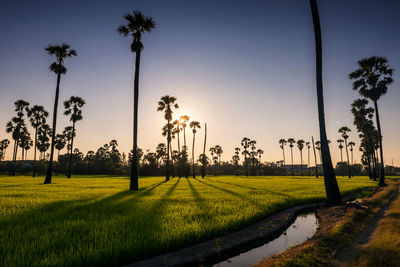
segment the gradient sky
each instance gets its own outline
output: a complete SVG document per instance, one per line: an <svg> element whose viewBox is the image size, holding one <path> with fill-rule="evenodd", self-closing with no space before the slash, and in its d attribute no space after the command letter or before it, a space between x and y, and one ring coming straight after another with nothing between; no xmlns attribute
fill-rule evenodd
<svg viewBox="0 0 400 267"><path fill-rule="evenodd" d="M279 138L311 139L311 135L319 140L315 82L314 39L309 0L277 1L134 1L5 1L0 4L0 104L1 108L0 119L0 139L11 137L5 133L5 126L14 114L14 102L18 99L42 105L52 113L56 80L56 76L48 71L48 67L53 58L45 53L44 47L50 44L69 43L79 56L65 61L68 72L61 80L60 104L73 94L85 98L84 120L77 124L76 146L84 153L97 148L112 139L118 140L121 151L128 152L132 146L133 70L134 55L129 51L130 40L119 35L115 29L124 22L123 15L135 9L156 20L157 28L143 37L144 49L142 56L139 114L139 148L154 150L157 144L165 141L160 130L164 122L163 115L155 110L159 98L166 94L177 96L180 107L175 116L186 114L192 119L208 124L208 146L219 144L224 149L223 160L230 160L234 150L244 136L257 140L257 146L265 151L263 161L276 161L282 159L278 142ZM368 1L364 0L342 1L319 0L323 40L323 59L325 106L328 138L333 141L331 151L334 163L341 158L335 141L340 137L336 130L345 124L353 130L349 138L356 142L355 161L359 163L358 140L349 105L359 95L351 89L351 82L347 77L360 58L376 55L389 57L389 66L395 69L394 82L387 94L379 101L386 162L400 165L400 143L398 139L400 127L399 83L400 61L400 1ZM69 123L60 106L57 132L61 132ZM200 154L204 133L201 129L197 135L196 154ZM294 154L295 162L301 161L297 148ZM11 149L8 149L7 158L11 158ZM193 134L186 136L191 140Z"/></svg>

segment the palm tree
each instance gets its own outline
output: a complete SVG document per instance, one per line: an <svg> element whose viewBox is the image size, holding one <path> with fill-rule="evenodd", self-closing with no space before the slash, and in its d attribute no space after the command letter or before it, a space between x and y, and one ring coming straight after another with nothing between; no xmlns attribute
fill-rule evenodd
<svg viewBox="0 0 400 267"><path fill-rule="evenodd" d="M175 120L173 123L174 128L173 126L172 133L173 135L177 135L178 147L178 170L179 178L181 178L181 159L180 142L180 136L181 126L179 122L179 120Z"/></svg>
<svg viewBox="0 0 400 267"><path fill-rule="evenodd" d="M31 124L34 129L35 129L34 148L34 155L33 172L32 177L36 177L36 159L37 145L38 128L45 124L46 124L46 119L49 115L47 111L45 110L43 106L34 105L33 107L27 110L27 114L30 119Z"/></svg>
<svg viewBox="0 0 400 267"><path fill-rule="evenodd" d="M119 26L118 31L121 34L126 37L126 36L131 35L133 40L131 46L131 52L136 54L135 65L134 88L134 111L133 118L134 116L133 137L133 155L131 165L131 169L130 190L138 190L138 162L137 158L138 154L137 138L138 120L138 110L139 88L139 76L140 60L141 52L143 48L142 37L143 32L150 32L156 25L154 21L151 17L145 17L141 12L137 11L133 11L133 15L131 14L126 14L124 17L128 24Z"/></svg>
<svg viewBox="0 0 400 267"><path fill-rule="evenodd" d="M351 141L348 143L349 148L350 146L351 160L351 167L353 164L353 147L355 146L355 142Z"/></svg>
<svg viewBox="0 0 400 267"><path fill-rule="evenodd" d="M211 156L211 161L215 160L214 159L214 155L216 152L215 147L210 147L209 152L210 150ZM213 169L214 169L214 175L216 175L215 165Z"/></svg>
<svg viewBox="0 0 400 267"><path fill-rule="evenodd" d="M172 126L171 122L173 113L172 108L176 108L175 109L179 108L178 104L174 102L178 99L172 96L166 95L162 97L158 103L157 111L164 111L164 117L167 121L168 128L167 141L167 154L166 175L166 181L170 180L169 179L169 154L171 138L171 132Z"/></svg>
<svg viewBox="0 0 400 267"><path fill-rule="evenodd" d="M39 160L44 160L45 158L45 153L48 149L50 147L50 143L49 142L52 135L52 130L47 123L40 126L38 129L38 134L37 147L40 153Z"/></svg>
<svg viewBox="0 0 400 267"><path fill-rule="evenodd" d="M310 161L310 149L311 145L310 147L310 142L306 141L308 142L305 143L307 148L308 154L308 165L307 163L308 169L308 176L311 176Z"/></svg>
<svg viewBox="0 0 400 267"><path fill-rule="evenodd" d="M156 157L157 161L159 160L161 161L160 166L162 166L162 161L165 161L166 153L166 149L167 151L165 144L163 143L159 143L157 147L156 148Z"/></svg>
<svg viewBox="0 0 400 267"><path fill-rule="evenodd" d="M255 143L256 145L256 140L251 140L249 143L250 147L252 151L250 153L252 161L252 168L251 175L254 176L255 174L255 162L256 150Z"/></svg>
<svg viewBox="0 0 400 267"><path fill-rule="evenodd" d="M19 146L21 148L22 160L26 160L25 152L27 152L33 144L30 134L27 129L26 127L23 127L21 131Z"/></svg>
<svg viewBox="0 0 400 267"><path fill-rule="evenodd" d="M11 142L7 139L2 139L4 140L0 141L0 161L4 160L6 152L7 149L10 143Z"/></svg>
<svg viewBox="0 0 400 267"><path fill-rule="evenodd" d="M218 175L220 175L220 168L221 156L223 152L222 147L220 145L216 145L215 148L215 153L217 154L218 162Z"/></svg>
<svg viewBox="0 0 400 267"><path fill-rule="evenodd" d="M291 152L291 174L293 177L293 152L292 150L294 145L293 145L296 141L292 138L290 138L286 141L290 144L289 145Z"/></svg>
<svg viewBox="0 0 400 267"><path fill-rule="evenodd" d="M206 150L207 131L207 125L205 122L205 133L204 137L203 152L201 159L202 167L202 178L206 177L205 176L205 172L206 166L208 162L208 161L205 150Z"/></svg>
<svg viewBox="0 0 400 267"><path fill-rule="evenodd" d="M189 121L189 117L186 115L181 115L179 119L180 124L183 130L184 136L184 145L182 151L184 164L185 166L185 174L186 178L188 178L189 172L189 167L187 164L187 157L188 157L187 153L188 149L186 143L186 131L185 131L187 124L185 123Z"/></svg>
<svg viewBox="0 0 400 267"><path fill-rule="evenodd" d="M280 139L279 141L280 147L282 150L283 155L283 159L284 175L286 176L285 158L284 146L288 143L287 142L285 139Z"/></svg>
<svg viewBox="0 0 400 267"><path fill-rule="evenodd" d="M304 147L305 141L301 139L297 141L297 145L300 152L301 160L301 176L303 176L303 164L302 151Z"/></svg>
<svg viewBox="0 0 400 267"><path fill-rule="evenodd" d="M343 162L343 158L342 154L343 144L344 140L342 139L337 139L337 143L340 144L338 146L340 150L341 160L341 162Z"/></svg>
<svg viewBox="0 0 400 267"><path fill-rule="evenodd" d="M58 151L57 161L59 161L60 150L62 150L66 145L66 136L63 134L57 134L55 140L55 147Z"/></svg>
<svg viewBox="0 0 400 267"><path fill-rule="evenodd" d="M264 153L265 152L261 149L257 149L257 154L259 158L258 157L259 164L258 162L259 166L258 166L260 169L261 161L261 157Z"/></svg>
<svg viewBox="0 0 400 267"><path fill-rule="evenodd" d="M351 131L348 127L344 126L340 128L339 128L338 132L342 134L342 138L344 139L346 152L347 158L348 176L350 178L351 178L350 165L348 150L347 140L349 137L347 133Z"/></svg>
<svg viewBox="0 0 400 267"><path fill-rule="evenodd" d="M70 115L70 120L72 123L72 132L76 133L76 129L75 126L76 122L82 120L83 118L82 113L82 109L81 109L85 104L85 102L83 98L75 96L71 96L69 100L64 102L64 104L65 110L64 115ZM67 178L71 178L72 158L72 154L71 152L69 158L68 169ZM73 136L72 134L70 151L72 152L73 151L73 147L74 135Z"/></svg>
<svg viewBox="0 0 400 267"><path fill-rule="evenodd" d="M191 121L190 125L189 125L191 129L192 127L193 137L193 141L192 152L193 174L193 178L195 178L195 164L194 153L195 139L195 135L197 131L196 129L200 129L201 127L199 122L197 121Z"/></svg>
<svg viewBox="0 0 400 267"><path fill-rule="evenodd" d="M333 167L329 148L327 140L325 121L324 106L323 93L322 70L322 43L320 22L319 17L317 4L316 0L310 0L310 5L312 13L315 37L316 63L316 78L317 96L318 108L319 126L321 143L323 163L324 177L325 189L327 197L327 203L331 205L339 204L341 201L341 196Z"/></svg>
<svg viewBox="0 0 400 267"><path fill-rule="evenodd" d="M237 147L235 149L235 155L232 157L234 157L233 161L234 160L236 171L236 176L238 176L238 164L240 159L239 155L240 153L240 149L241 148Z"/></svg>
<svg viewBox="0 0 400 267"><path fill-rule="evenodd" d="M172 123L168 123L162 127L162 136L167 137L169 132L171 133L170 136L169 148L170 160L172 168L172 177L175 178L174 161L177 157L175 157L173 156L172 143L172 139L176 138L175 137L175 133L173 130L173 125Z"/></svg>
<svg viewBox="0 0 400 267"><path fill-rule="evenodd" d="M16 167L16 162L18 150L19 143L22 131L25 127L24 115L24 111L28 108L29 104L29 103L23 100L19 100L14 103L15 107L15 111L17 112L17 116L12 118L12 120L7 123L6 128L6 132L8 133L12 133L12 137L14 140L13 159L12 164L11 175L13 176L15 175Z"/></svg>
<svg viewBox="0 0 400 267"><path fill-rule="evenodd" d="M51 142L50 157L48 167L44 184L51 184L53 162L55 141L56 130L57 114L59 95L59 91L61 75L66 74L67 70L64 65L64 59L68 57L77 56L77 52L71 48L68 44L63 43L62 45L50 45L47 47L45 49L49 55L54 55L57 60L50 65L49 69L57 75L57 80L55 97L53 113L52 136Z"/></svg>
<svg viewBox="0 0 400 267"><path fill-rule="evenodd" d="M358 61L358 69L357 69L349 74L349 78L353 80L353 90L358 90L360 95L373 101L375 110L377 128L378 130L378 138L379 142L381 163L380 167L381 171L379 185L383 186L385 184L384 179L385 179L383 155L382 134L378 106L378 99L387 93L388 85L393 84L393 69L389 68L387 58L383 57L374 56L367 58L363 58Z"/></svg>
<svg viewBox="0 0 400 267"><path fill-rule="evenodd" d="M249 153L248 152L247 148L249 148L249 145L250 139L246 137L244 137L243 139L242 137L241 144L243 148L242 154L244 155L245 159L244 158L245 167L246 177L248 177L248 170L247 157Z"/></svg>

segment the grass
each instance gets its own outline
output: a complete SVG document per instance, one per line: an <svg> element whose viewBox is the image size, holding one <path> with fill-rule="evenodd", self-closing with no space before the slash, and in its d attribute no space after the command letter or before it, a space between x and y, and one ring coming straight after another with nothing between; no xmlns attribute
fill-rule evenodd
<svg viewBox="0 0 400 267"><path fill-rule="evenodd" d="M380 222L376 231L372 237L371 241L362 249L359 257L354 265L355 266L400 266L400 197L398 197L391 205L390 209L386 213L384 218Z"/></svg>
<svg viewBox="0 0 400 267"><path fill-rule="evenodd" d="M236 230L289 207L323 200L325 196L323 180L312 177L238 177L232 176L200 178L196 179L176 178L166 183L162 177L141 178L139 182L141 189L138 193L127 191L129 180L123 177L110 177L76 176L71 179L55 178L52 185L42 185L43 178L17 177L0 176L0 266L27 266L60 265L66 266L93 265L120 265L156 255L202 241ZM343 193L351 193L360 188L376 186L376 183L365 177L355 177L351 179L338 177L339 185Z"/></svg>

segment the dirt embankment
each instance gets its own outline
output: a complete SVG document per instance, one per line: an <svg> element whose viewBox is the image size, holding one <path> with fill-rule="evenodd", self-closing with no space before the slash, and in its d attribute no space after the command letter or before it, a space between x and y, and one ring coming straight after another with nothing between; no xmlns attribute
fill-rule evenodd
<svg viewBox="0 0 400 267"><path fill-rule="evenodd" d="M271 266L341 266L352 265L357 266L362 265L367 266L365 256L370 254L365 253L366 248L371 248L371 245L379 234L375 234L380 228L388 213L388 209L394 200L397 199L395 203L399 202L399 211L400 209L400 200L398 199L399 181L388 180L388 185L371 197L359 201L336 207L323 208L317 209L317 215L320 223L316 234L309 240L280 254L265 259L257 264L258 267ZM388 247L389 254L394 251ZM398 265L384 265L387 266L400 266L400 262ZM400 220L397 216L397 224ZM371 266L378 266L373 264Z"/></svg>

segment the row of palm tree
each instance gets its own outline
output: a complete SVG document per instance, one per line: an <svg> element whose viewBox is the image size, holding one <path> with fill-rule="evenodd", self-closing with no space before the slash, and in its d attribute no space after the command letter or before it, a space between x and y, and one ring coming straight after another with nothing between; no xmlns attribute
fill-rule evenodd
<svg viewBox="0 0 400 267"><path fill-rule="evenodd" d="M17 112L17 116L12 118L6 125L6 131L12 134L12 138L14 139L14 147L12 161L12 167L10 171L10 175L15 175L16 160L18 153L18 147L21 148L22 160L27 160L27 152L33 145L34 149L33 166L32 176L36 177L36 169L37 151L40 151L39 160L44 160L46 151L49 149L50 145L49 141L54 132L47 123L48 112L44 108L43 106L37 105L30 107L28 102L21 100L15 101L15 111ZM65 111L64 114L71 117L69 118L73 124L71 127L73 132L75 132L75 123L83 118L81 108L84 104L84 100L79 97L72 96L70 99L64 102ZM68 147L68 153L71 155L74 134L70 138L63 134L57 134L55 140L55 148L59 151L65 147L65 139L71 140L71 146ZM25 116L27 117L34 131L34 139L33 141L25 123ZM69 170L67 174L70 179L71 176L71 166L69 166ZM68 126L64 131L67 132L69 128ZM1 157L4 157L3 152Z"/></svg>

